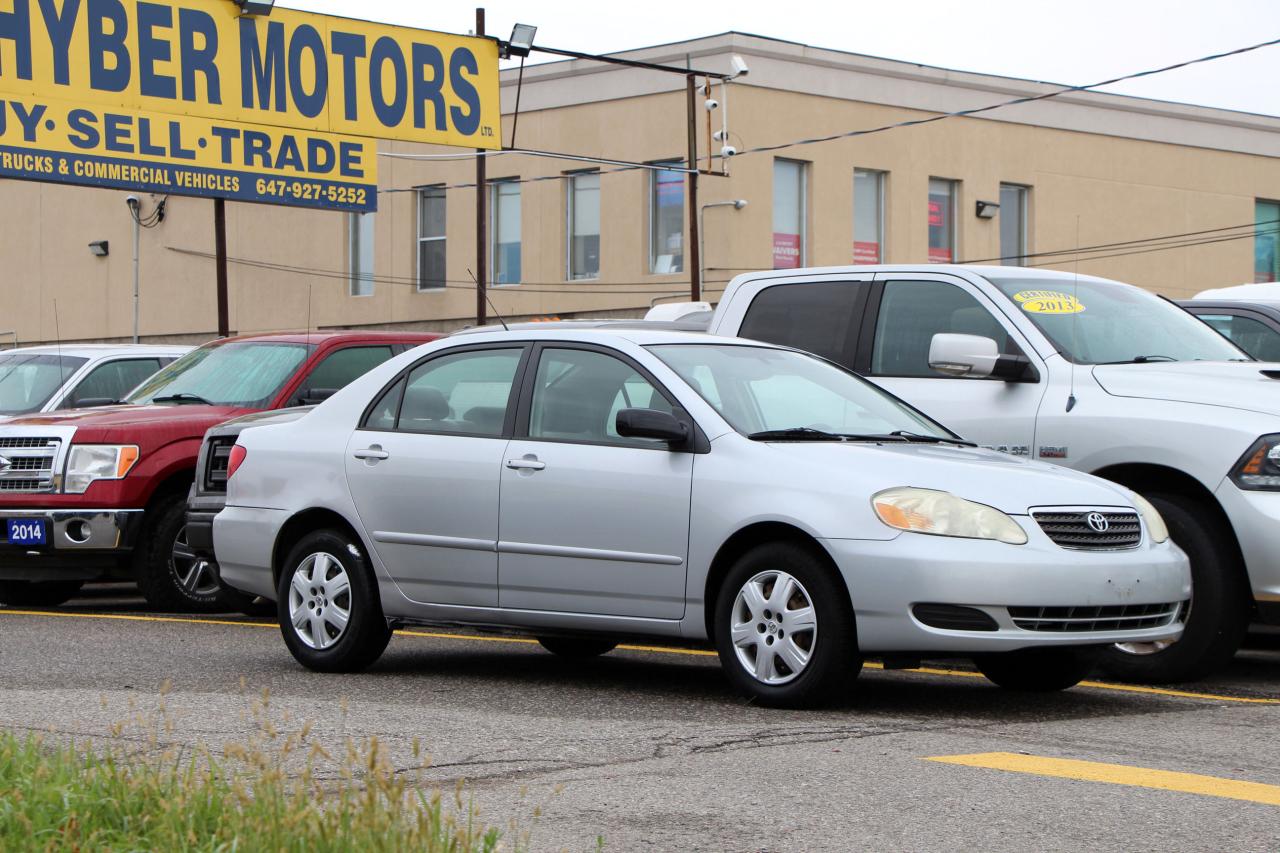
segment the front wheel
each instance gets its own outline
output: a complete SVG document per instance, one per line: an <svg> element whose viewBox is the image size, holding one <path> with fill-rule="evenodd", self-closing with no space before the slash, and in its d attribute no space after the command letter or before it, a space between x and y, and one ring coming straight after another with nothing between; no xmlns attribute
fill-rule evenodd
<svg viewBox="0 0 1280 853"><path fill-rule="evenodd" d="M722 666L731 683L741 692L765 706L803 708L820 705L841 691L860 671L862 663L857 644L854 617L843 583L826 562L807 548L791 543L772 543L752 549L737 561L718 590L715 614L714 635Z"/></svg>
<svg viewBox="0 0 1280 853"><path fill-rule="evenodd" d="M134 573L141 592L150 605L160 610L183 612L217 612L227 609L212 563L196 554L186 540L186 494L175 493L163 499L148 511L140 543L134 554Z"/></svg>
<svg viewBox="0 0 1280 853"><path fill-rule="evenodd" d="M386 648L392 633L384 617L374 579L359 545L341 531L323 530L306 535L289 553L279 579L277 591L278 618L284 641L296 660L309 669L320 672L359 672L374 663Z"/></svg>
<svg viewBox="0 0 1280 853"><path fill-rule="evenodd" d="M14 608L29 607L55 607L64 603L76 595L82 586L82 581L0 581L0 603Z"/></svg>
<svg viewBox="0 0 1280 853"><path fill-rule="evenodd" d="M1101 650L1096 647L1036 648L976 656L973 663L986 678L1002 688L1023 692L1054 692L1074 687L1087 677L1096 664Z"/></svg>

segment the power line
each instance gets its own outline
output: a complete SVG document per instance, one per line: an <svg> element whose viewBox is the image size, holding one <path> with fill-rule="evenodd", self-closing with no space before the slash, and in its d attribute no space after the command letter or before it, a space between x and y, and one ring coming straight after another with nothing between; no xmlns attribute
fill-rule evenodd
<svg viewBox="0 0 1280 853"><path fill-rule="evenodd" d="M1280 219L1216 228L1162 235L1117 242L1039 252L1029 252L1004 256L975 259L966 259L958 263L967 264L979 264L1000 262L1025 258L1042 258L1058 256L1073 257L1081 253L1088 253L1110 249L1134 247L1146 244L1156 245L1161 241L1177 240L1182 238L1222 233L1246 228L1255 229L1271 225L1280 225ZM1257 232L1250 232L1247 236L1254 236Z"/></svg>

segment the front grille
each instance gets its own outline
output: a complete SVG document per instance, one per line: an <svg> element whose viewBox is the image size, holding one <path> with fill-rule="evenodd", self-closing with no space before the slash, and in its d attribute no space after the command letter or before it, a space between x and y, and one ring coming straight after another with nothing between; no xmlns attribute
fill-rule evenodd
<svg viewBox="0 0 1280 853"><path fill-rule="evenodd" d="M219 493L225 493L227 486L227 474L231 450L236 440L235 437L210 438L202 489L206 492Z"/></svg>
<svg viewBox="0 0 1280 853"><path fill-rule="evenodd" d="M1120 549L1136 547L1141 542L1141 524L1137 513L1122 511L1045 511L1033 513L1034 519L1053 542L1064 548L1097 550ZM1100 517L1104 523L1102 531L1090 525L1090 517Z"/></svg>
<svg viewBox="0 0 1280 853"><path fill-rule="evenodd" d="M55 488L54 470L61 443L59 438L0 437L0 456L6 464L0 464L0 492L25 492L29 493L52 492Z"/></svg>
<svg viewBox="0 0 1280 853"><path fill-rule="evenodd" d="M1105 631L1137 630L1165 626L1175 621L1183 607L1181 602L1153 604L1098 606L1056 606L1044 607L1010 606L1008 611L1016 627L1026 630L1041 632L1075 633Z"/></svg>

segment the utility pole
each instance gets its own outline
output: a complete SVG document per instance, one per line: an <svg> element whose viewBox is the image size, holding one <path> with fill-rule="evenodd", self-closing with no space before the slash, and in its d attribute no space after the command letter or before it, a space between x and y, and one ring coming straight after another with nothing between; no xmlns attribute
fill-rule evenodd
<svg viewBox="0 0 1280 853"><path fill-rule="evenodd" d="M690 273L690 299L696 302L701 300L701 262L699 248L700 243L699 228L698 183L699 171L697 155L696 86L695 75L689 73L686 77L687 85L687 103L688 147L687 164L690 170L687 174L689 231L690 235L687 266Z"/></svg>
<svg viewBox="0 0 1280 853"><path fill-rule="evenodd" d="M219 196L214 201L215 258L218 337L228 337L230 333L229 324L228 290L225 200Z"/></svg>
<svg viewBox="0 0 1280 853"><path fill-rule="evenodd" d="M488 222L486 174L486 150L478 147L476 161L476 317L477 326L484 326L487 321L486 289L487 283L487 240ZM476 8L475 35L482 38L485 34L485 8Z"/></svg>

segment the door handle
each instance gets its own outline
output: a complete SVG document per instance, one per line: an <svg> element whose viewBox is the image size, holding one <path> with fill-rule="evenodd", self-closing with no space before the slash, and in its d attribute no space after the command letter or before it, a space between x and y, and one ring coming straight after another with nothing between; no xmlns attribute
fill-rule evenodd
<svg viewBox="0 0 1280 853"><path fill-rule="evenodd" d="M389 458L390 454L386 451L382 450L380 446L375 445L365 449L357 450L353 452L353 456L358 459L365 460L384 460Z"/></svg>
<svg viewBox="0 0 1280 853"><path fill-rule="evenodd" d="M518 459L509 459L506 463L506 467L516 470L524 470L539 471L545 469L546 464L534 458L522 458Z"/></svg>

